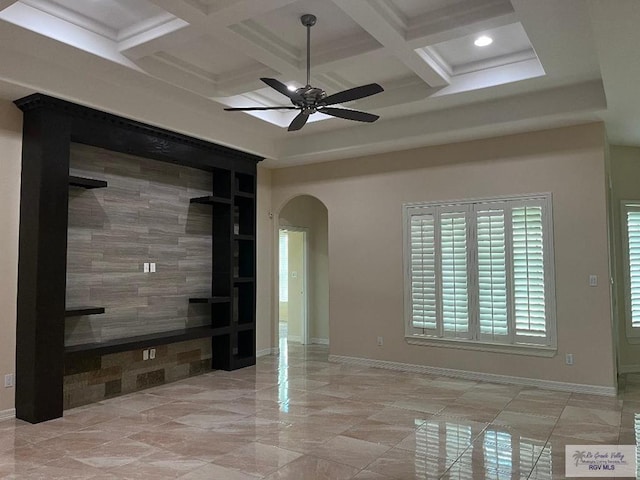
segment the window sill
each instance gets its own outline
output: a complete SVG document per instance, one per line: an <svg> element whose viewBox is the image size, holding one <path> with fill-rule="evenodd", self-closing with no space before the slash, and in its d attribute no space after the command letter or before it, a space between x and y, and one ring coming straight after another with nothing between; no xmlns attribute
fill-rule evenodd
<svg viewBox="0 0 640 480"><path fill-rule="evenodd" d="M627 333L626 341L627 339L627 343L636 345L639 344L640 344L640 337L638 336L629 336Z"/></svg>
<svg viewBox="0 0 640 480"><path fill-rule="evenodd" d="M554 357L557 353L557 348L549 346L527 344L529 345L512 345L492 343L481 343L467 340L443 338L436 338L421 336L405 336L406 343L413 345L432 346L444 348L451 348L491 352L542 357Z"/></svg>

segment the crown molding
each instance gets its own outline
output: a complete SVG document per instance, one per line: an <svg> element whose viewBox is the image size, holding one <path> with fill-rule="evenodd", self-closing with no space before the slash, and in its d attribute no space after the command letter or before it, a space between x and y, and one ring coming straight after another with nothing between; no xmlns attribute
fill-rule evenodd
<svg viewBox="0 0 640 480"><path fill-rule="evenodd" d="M250 161L257 163L264 159L261 157L178 133L87 107L39 93L36 93L15 101L16 106L26 113L41 110L53 111L64 114L65 116L93 122L93 123L114 125L125 130L145 135L159 144L169 142L178 146L182 145L206 151L214 155L232 160Z"/></svg>

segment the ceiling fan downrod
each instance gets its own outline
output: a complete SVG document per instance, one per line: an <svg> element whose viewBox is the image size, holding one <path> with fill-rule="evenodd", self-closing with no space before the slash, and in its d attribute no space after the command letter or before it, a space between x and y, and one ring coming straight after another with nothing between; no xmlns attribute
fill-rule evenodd
<svg viewBox="0 0 640 480"><path fill-rule="evenodd" d="M310 85L311 52L310 51L310 35L311 27L315 25L317 21L317 17L312 14L305 14L301 16L301 21L302 25L306 27L307 31L307 71L306 86L309 87Z"/></svg>

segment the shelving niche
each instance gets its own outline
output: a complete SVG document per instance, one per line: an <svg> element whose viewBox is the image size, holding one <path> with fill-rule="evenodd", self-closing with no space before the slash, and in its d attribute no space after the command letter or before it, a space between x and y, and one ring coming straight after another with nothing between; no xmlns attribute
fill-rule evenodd
<svg viewBox="0 0 640 480"><path fill-rule="evenodd" d="M17 360L16 417L34 423L63 416L63 363L78 358L121 352L210 337L212 353L211 368L231 370L255 364L255 217L256 163L263 159L252 155L36 93L15 102L24 115L22 178L20 223L20 257L18 287ZM199 309L208 320L205 325L188 326L163 331L137 332L133 335L65 346L65 318L75 317L74 322L90 321L97 314L105 323L111 314L109 306L66 306L68 204L70 188L108 189L112 182L69 173L71 142L123 154L193 168L210 177L211 192L204 192L185 201L201 215L211 215L211 251L212 261L210 291L201 295L185 294L182 300L185 309Z"/></svg>

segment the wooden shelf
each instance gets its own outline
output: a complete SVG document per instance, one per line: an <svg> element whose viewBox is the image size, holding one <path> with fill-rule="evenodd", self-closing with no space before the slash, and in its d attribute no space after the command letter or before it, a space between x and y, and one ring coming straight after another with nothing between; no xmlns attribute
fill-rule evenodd
<svg viewBox="0 0 640 480"><path fill-rule="evenodd" d="M252 241L255 239L254 235L244 234L235 234L233 238L235 239L233 240L247 240Z"/></svg>
<svg viewBox="0 0 640 480"><path fill-rule="evenodd" d="M94 315L101 314L105 313L105 307L96 307L84 306L82 307L76 307L65 310L65 317L72 317L90 315Z"/></svg>
<svg viewBox="0 0 640 480"><path fill-rule="evenodd" d="M253 322L247 323L238 322L236 325L236 331L240 331L253 330L255 329L255 325Z"/></svg>
<svg viewBox="0 0 640 480"><path fill-rule="evenodd" d="M255 194L247 192L240 191L236 191L235 196L240 197L252 199L255 198Z"/></svg>
<svg viewBox="0 0 640 480"><path fill-rule="evenodd" d="M196 304L204 304L225 303L229 303L232 299L229 297L221 297L217 296L215 297L203 297L189 298L189 303Z"/></svg>
<svg viewBox="0 0 640 480"><path fill-rule="evenodd" d="M104 188L108 185L106 181L70 175L69 178L69 185L71 186L88 189Z"/></svg>
<svg viewBox="0 0 640 480"><path fill-rule="evenodd" d="M190 203L202 204L209 205L218 204L222 204L231 205L231 199L222 197L212 196L206 196L204 197L199 197L190 199Z"/></svg>
<svg viewBox="0 0 640 480"><path fill-rule="evenodd" d="M65 355L84 354L90 354L101 355L139 349L172 343L203 338L212 337L220 334L227 333L228 327L215 328L207 327L196 327L144 335L93 343L68 346L64 348Z"/></svg>

